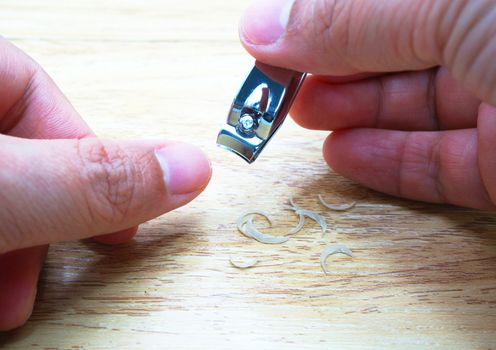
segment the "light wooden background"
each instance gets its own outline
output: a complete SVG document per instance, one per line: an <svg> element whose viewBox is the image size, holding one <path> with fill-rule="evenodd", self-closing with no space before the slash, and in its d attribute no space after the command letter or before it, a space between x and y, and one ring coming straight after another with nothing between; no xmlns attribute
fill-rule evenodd
<svg viewBox="0 0 496 350"><path fill-rule="evenodd" d="M24 328L0 336L4 349L237 349L496 349L496 218L493 214L401 200L378 194L353 184L330 171L323 162L320 149L325 133L302 130L289 120L258 161L250 167L235 156L215 147L216 132L225 118L230 103L253 62L237 41L237 21L248 0L42 0L0 0L0 32L42 63L93 128L103 138L173 138L201 145L213 160L214 174L210 188L194 203L142 226L134 243L113 249L90 242L74 242L52 245L42 277L38 299L32 318ZM359 207L342 214L324 212L330 223L330 233L322 237L317 226L309 223L301 234L282 246L266 246L252 242L236 232L234 221L243 210L254 207L272 211L280 228L286 229L297 221L282 208L291 193L302 206L323 212L316 199L318 193L344 201L358 200ZM332 274L325 277L319 265L319 253L328 242L345 243L356 253L356 259L338 256L330 258ZM236 270L228 264L229 255L261 258L261 267L245 271Z"/></svg>

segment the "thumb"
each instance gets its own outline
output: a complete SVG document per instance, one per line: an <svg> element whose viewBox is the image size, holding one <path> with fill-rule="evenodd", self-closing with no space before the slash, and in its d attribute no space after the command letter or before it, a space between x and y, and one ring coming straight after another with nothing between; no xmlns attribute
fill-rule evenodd
<svg viewBox="0 0 496 350"><path fill-rule="evenodd" d="M386 1L368 0L256 0L246 12L240 24L240 36L247 50L258 59L269 64L320 75L350 75L362 73L387 72L424 69L432 66L443 65L449 68L455 78L463 82L483 100L496 104L496 69L493 62L496 52L496 14L493 1L477 0L390 0Z"/></svg>
<svg viewBox="0 0 496 350"><path fill-rule="evenodd" d="M139 224L185 204L197 196L206 187L211 175L210 165L205 155L198 148L186 144L148 141L115 142L92 138L77 140L29 140L0 136L0 254L11 250L65 240L80 239L122 230Z"/></svg>

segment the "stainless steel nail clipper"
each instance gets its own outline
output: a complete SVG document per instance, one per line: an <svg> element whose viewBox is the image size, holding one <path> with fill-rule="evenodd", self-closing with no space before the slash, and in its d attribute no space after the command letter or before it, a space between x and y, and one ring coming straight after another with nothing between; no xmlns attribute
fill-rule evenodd
<svg viewBox="0 0 496 350"><path fill-rule="evenodd" d="M218 135L217 144L222 147L239 155L249 163L254 162L285 119L303 81L306 74L286 69L270 66L257 61L254 67L234 100L229 113L227 121Z"/></svg>

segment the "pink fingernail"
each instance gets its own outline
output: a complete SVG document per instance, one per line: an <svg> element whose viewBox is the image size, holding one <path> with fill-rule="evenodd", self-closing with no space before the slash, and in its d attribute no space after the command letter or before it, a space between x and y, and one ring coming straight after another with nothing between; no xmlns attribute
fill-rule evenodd
<svg viewBox="0 0 496 350"><path fill-rule="evenodd" d="M187 194L200 191L206 186L211 176L211 168L210 163L205 154L197 147L187 144L176 143L178 144L172 144L163 148L156 150L155 153L164 174L164 181L167 187L169 193L174 195Z"/></svg>
<svg viewBox="0 0 496 350"><path fill-rule="evenodd" d="M240 29L242 39L250 44L257 45L269 45L278 41L284 33L289 20L290 13L295 0L255 0L245 12L241 20Z"/></svg>

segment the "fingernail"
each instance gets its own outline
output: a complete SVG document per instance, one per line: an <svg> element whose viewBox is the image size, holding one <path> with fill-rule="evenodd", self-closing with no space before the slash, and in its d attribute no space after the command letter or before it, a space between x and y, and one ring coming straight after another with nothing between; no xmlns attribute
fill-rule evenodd
<svg viewBox="0 0 496 350"><path fill-rule="evenodd" d="M289 20L291 10L295 0L255 0L245 12L241 21L240 28L242 39L251 44L258 45L269 45L277 42L284 33Z"/></svg>
<svg viewBox="0 0 496 350"><path fill-rule="evenodd" d="M211 176L211 168L209 160L203 152L197 147L187 144L176 143L156 150L155 154L162 169L165 183L169 194L176 195L187 194L200 191L206 186Z"/></svg>

